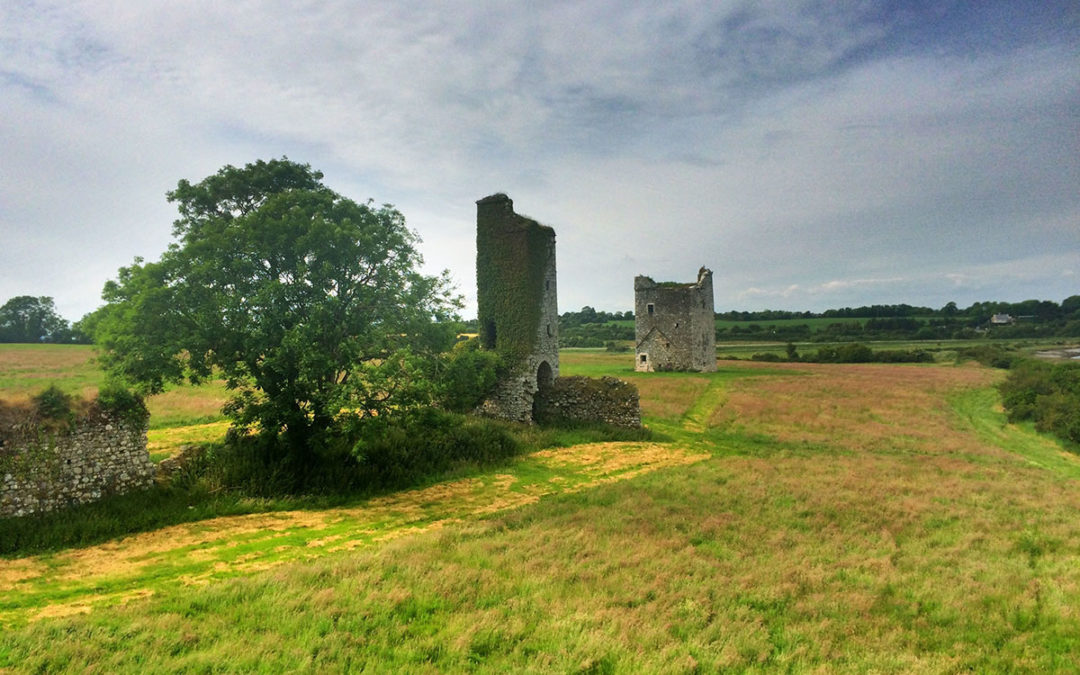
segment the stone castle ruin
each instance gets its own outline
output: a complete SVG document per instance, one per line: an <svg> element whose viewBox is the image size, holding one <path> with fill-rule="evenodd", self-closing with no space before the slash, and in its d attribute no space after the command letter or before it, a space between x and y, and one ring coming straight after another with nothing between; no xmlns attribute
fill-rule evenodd
<svg viewBox="0 0 1080 675"><path fill-rule="evenodd" d="M512 200L506 194L498 193L477 201L477 272L479 336L482 348L499 352L510 374L501 379L494 395L483 405L483 412L495 417L526 422L533 420L534 398L538 391L550 387L559 373L557 292L556 284L555 233L553 229L514 212Z"/></svg>
<svg viewBox="0 0 1080 675"><path fill-rule="evenodd" d="M637 428L641 426L638 393L634 386L613 378L559 378L558 325L555 233L553 229L514 212L512 200L506 194L499 193L477 200L477 291L480 348L500 353L506 369L494 391L478 412L494 417L521 422L601 422L618 426Z"/></svg>
<svg viewBox="0 0 1080 675"><path fill-rule="evenodd" d="M717 370L712 272L703 267L699 271L697 281L693 283L657 282L646 276L635 276L635 370L641 372L668 371L689 371L712 372Z"/></svg>

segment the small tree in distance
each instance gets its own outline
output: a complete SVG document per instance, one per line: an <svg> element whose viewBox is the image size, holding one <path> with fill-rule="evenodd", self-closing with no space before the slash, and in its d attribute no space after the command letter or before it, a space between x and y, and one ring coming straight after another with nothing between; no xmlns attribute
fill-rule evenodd
<svg viewBox="0 0 1080 675"><path fill-rule="evenodd" d="M227 166L195 185L183 179L167 198L177 203L180 217L174 224L175 241L156 263L137 260L104 286L105 305L93 319L94 332L107 370L146 393L160 392L169 382L198 382L219 372L234 395L225 412L239 425L256 425L262 434L279 435L293 454L304 456L329 431L347 422L427 401L429 363L454 340L448 320L460 302L451 292L447 276L432 277L419 274L418 236L406 228L404 216L390 205L359 204L324 187L321 173L283 158L239 167Z"/></svg>

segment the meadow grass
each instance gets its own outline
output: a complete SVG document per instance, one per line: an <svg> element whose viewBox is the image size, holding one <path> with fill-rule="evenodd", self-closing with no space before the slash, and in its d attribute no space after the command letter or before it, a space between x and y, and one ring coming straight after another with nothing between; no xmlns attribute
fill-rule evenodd
<svg viewBox="0 0 1080 675"><path fill-rule="evenodd" d="M1080 643L1080 463L1054 441L1003 420L994 386L1001 373L974 365L850 365L730 363L715 374L635 374L626 356L574 352L563 357L563 374L616 374L638 385L653 441L587 444L589 431L568 432L555 447L442 483L358 503L202 521L66 551L0 561L0 668L18 672L242 671L505 672L1059 672L1076 670ZM533 430L538 444L564 432Z"/></svg>
<svg viewBox="0 0 1080 675"><path fill-rule="evenodd" d="M82 345L27 344L1 344L0 349L0 392L6 400L23 403L53 384L69 394L82 397L92 397L105 380L105 375L94 361L95 353L93 346Z"/></svg>

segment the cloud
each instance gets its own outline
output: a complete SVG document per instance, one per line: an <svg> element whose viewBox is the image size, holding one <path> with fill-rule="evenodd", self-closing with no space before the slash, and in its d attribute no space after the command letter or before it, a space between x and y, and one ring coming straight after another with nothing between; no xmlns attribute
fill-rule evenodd
<svg viewBox="0 0 1080 675"><path fill-rule="evenodd" d="M1067 29L1069 4L960 3L674 2L549 3L525 6L496 2L128 3L71 0L0 5L0 148L6 161L0 176L1 294L51 294L68 317L93 308L103 281L138 253L151 258L165 248L174 214L162 196L181 178L197 180L225 165L285 155L325 171L328 185L350 197L395 203L424 238L430 269L450 268L467 296L474 291L474 200L497 191L509 192L519 209L557 228L562 307L630 308L634 274L689 279L702 263L716 271L718 305L769 301L874 303L880 293L915 304L953 283L945 274L971 274L971 292L1061 294L1075 260L1038 272L1047 255L1080 248L1080 143L1074 131L1080 118L1079 57ZM1028 264L1034 276L985 275L986 266Z"/></svg>

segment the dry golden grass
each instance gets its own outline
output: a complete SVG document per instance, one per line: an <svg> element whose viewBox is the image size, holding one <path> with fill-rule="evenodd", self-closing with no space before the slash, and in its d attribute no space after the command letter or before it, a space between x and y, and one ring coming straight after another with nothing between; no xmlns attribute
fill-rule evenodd
<svg viewBox="0 0 1080 675"><path fill-rule="evenodd" d="M701 461L708 455L688 453L671 447L644 443L598 443L536 453L521 460L553 471L546 482L523 482L511 474L499 474L484 480L476 478L453 481L371 500L362 506L314 511L291 511L228 517L169 527L103 544L38 558L0 561L0 588L24 592L58 583L89 588L102 584L119 586L118 592L48 605L59 615L81 612L90 605L111 604L135 591L149 591L141 586L145 574L152 574L154 585L168 580L161 568L176 567L175 582L189 584L271 567L293 559L311 557L313 549L344 550L414 534L451 523L533 503L549 493L573 491L625 479L664 467ZM255 549L240 556L232 554L241 546Z"/></svg>
<svg viewBox="0 0 1080 675"><path fill-rule="evenodd" d="M655 377L638 377L633 379L633 383L638 387L642 415L665 420L678 420L691 408L705 390L709 387L710 381L706 376Z"/></svg>
<svg viewBox="0 0 1080 675"><path fill-rule="evenodd" d="M727 401L713 413L711 426L734 426L782 440L815 444L828 443L836 447L854 450L917 448L921 451L950 452L978 450L976 438L953 427L953 416L945 399L948 393L990 385L1001 376L994 371L982 368L869 365L776 364L768 369L798 371L790 376L733 380L729 385Z"/></svg>
<svg viewBox="0 0 1080 675"><path fill-rule="evenodd" d="M0 566L0 591L8 591L14 588L18 582L40 576L47 570L46 566L39 561L28 559L5 560Z"/></svg>
<svg viewBox="0 0 1080 675"><path fill-rule="evenodd" d="M60 345L5 345L5 349L0 349L0 372L10 376L38 377L46 373L63 373L89 366L95 355L91 347Z"/></svg>

